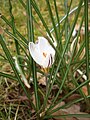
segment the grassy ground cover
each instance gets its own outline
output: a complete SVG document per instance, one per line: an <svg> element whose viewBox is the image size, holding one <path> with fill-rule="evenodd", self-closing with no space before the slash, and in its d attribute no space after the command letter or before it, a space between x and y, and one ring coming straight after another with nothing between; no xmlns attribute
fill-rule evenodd
<svg viewBox="0 0 90 120"><path fill-rule="evenodd" d="M90 8L89 1L83 0L76 1L74 0L15 0L17 1L11 0L0 0L0 120L57 120L55 119L62 120L90 120L90 26ZM42 66L38 65L36 61L33 60L28 47L29 42L35 42L38 38L39 35L45 37L51 46L55 51L54 62L51 66L47 68L43 68ZM53 40L55 40L58 45L54 47ZM49 64L52 63L52 56L51 58L51 62L49 58Z"/></svg>

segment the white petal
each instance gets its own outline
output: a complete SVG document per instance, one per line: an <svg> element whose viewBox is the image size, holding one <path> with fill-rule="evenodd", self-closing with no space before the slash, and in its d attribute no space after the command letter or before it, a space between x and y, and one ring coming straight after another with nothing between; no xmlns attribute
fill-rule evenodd
<svg viewBox="0 0 90 120"><path fill-rule="evenodd" d="M44 62L43 60L43 68L45 68L49 67L53 64L54 60L54 57L50 54L48 54L45 60Z"/></svg>
<svg viewBox="0 0 90 120"><path fill-rule="evenodd" d="M40 50L45 52L45 50L46 52L49 46L49 43L47 39L43 37L38 37L38 44L40 48Z"/></svg>
<svg viewBox="0 0 90 120"><path fill-rule="evenodd" d="M77 33L76 29L74 29L72 35L72 37L75 37Z"/></svg>
<svg viewBox="0 0 90 120"><path fill-rule="evenodd" d="M37 45L36 45L32 42L30 42L29 45L29 50L32 57L37 64L42 65L42 63L43 59L39 49Z"/></svg>
<svg viewBox="0 0 90 120"><path fill-rule="evenodd" d="M39 44L38 42L38 44L41 52L44 52L48 54L52 54L55 55L55 51L53 47L51 46L46 38L42 37L38 37Z"/></svg>
<svg viewBox="0 0 90 120"><path fill-rule="evenodd" d="M49 67L49 63L50 55L47 55L46 59L43 61L43 68L45 68Z"/></svg>

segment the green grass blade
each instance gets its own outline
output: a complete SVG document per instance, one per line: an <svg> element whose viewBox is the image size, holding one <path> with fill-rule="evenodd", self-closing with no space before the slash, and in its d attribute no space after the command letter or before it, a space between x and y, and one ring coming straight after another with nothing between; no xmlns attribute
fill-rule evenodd
<svg viewBox="0 0 90 120"><path fill-rule="evenodd" d="M50 5L49 0L46 0L47 5L50 17L53 25L56 37L56 40L59 40L58 33L56 28L55 23L52 12L51 6Z"/></svg>
<svg viewBox="0 0 90 120"><path fill-rule="evenodd" d="M16 77L6 73L0 72L0 76L2 76L8 78L12 80L14 80L18 81Z"/></svg>
<svg viewBox="0 0 90 120"><path fill-rule="evenodd" d="M19 1L22 5L25 9L26 7L26 6L24 2L22 1L24 0L19 0Z"/></svg>
<svg viewBox="0 0 90 120"><path fill-rule="evenodd" d="M32 8L31 1L29 0L27 0L27 6L28 20L28 24L27 22L28 26L27 30L28 28L28 40L34 42L34 34L33 21L32 12ZM32 58L32 70L34 85L34 91L35 95L36 107L37 112L38 112L40 108L40 104L38 92L38 88L37 79L36 66L34 61L33 60ZM39 115L38 116L39 118Z"/></svg>
<svg viewBox="0 0 90 120"><path fill-rule="evenodd" d="M9 8L10 6L9 10L11 19L12 28L14 36L16 36L15 26L14 17L12 11L12 7L11 0L9 0ZM15 38L14 38L16 50L17 54L20 55L19 47L18 44L18 40L17 42Z"/></svg>
<svg viewBox="0 0 90 120"><path fill-rule="evenodd" d="M56 118L57 119L61 119L59 118L63 119L62 118L66 120L68 118L74 117L72 118L76 117L74 118L83 118L81 119L85 118L88 119L86 118L90 118L90 114L66 114L64 115L56 115L46 116L45 119Z"/></svg>
<svg viewBox="0 0 90 120"><path fill-rule="evenodd" d="M90 77L89 72L90 74L89 66L90 62L89 64L89 46L90 42L89 41L88 28L89 24L88 26L88 0L84 0L85 8L85 42L86 56L86 71L87 81L89 79L90 81ZM88 92L89 96L90 94L90 88L89 84L87 84ZM89 102L89 104L90 104L90 103Z"/></svg>
<svg viewBox="0 0 90 120"><path fill-rule="evenodd" d="M60 40L60 30L59 17L59 12L57 7L56 0L54 0L54 5L56 14L58 26L58 34ZM56 28L56 25L55 26Z"/></svg>

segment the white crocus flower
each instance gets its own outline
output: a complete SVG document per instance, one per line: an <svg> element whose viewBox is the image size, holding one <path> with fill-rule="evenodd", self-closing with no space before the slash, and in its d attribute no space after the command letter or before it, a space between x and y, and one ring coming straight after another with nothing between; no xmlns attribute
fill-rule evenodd
<svg viewBox="0 0 90 120"><path fill-rule="evenodd" d="M54 62L55 52L54 48L50 45L47 39L43 37L38 37L38 41L37 39L36 43L30 42L29 45L29 50L31 55L35 62L44 68L50 67Z"/></svg>

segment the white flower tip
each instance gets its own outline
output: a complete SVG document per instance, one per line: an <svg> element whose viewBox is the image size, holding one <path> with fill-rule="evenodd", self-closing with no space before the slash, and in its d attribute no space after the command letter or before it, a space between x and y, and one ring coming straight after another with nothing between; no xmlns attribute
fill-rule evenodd
<svg viewBox="0 0 90 120"><path fill-rule="evenodd" d="M41 39L46 39L44 37L40 36L39 35L38 40Z"/></svg>
<svg viewBox="0 0 90 120"><path fill-rule="evenodd" d="M57 46L57 42L55 40L54 43L53 43L56 48Z"/></svg>
<svg viewBox="0 0 90 120"><path fill-rule="evenodd" d="M27 88L31 88L31 87L28 82L24 81L24 83Z"/></svg>
<svg viewBox="0 0 90 120"><path fill-rule="evenodd" d="M41 42L42 41L46 43L49 43L47 39L45 37L39 36L38 38L38 42Z"/></svg>
<svg viewBox="0 0 90 120"><path fill-rule="evenodd" d="M87 80L87 76L84 74L83 73L81 70L77 69L77 72L81 75L84 80Z"/></svg>
<svg viewBox="0 0 90 120"><path fill-rule="evenodd" d="M77 33L76 29L75 28L72 34L72 37L75 37Z"/></svg>

